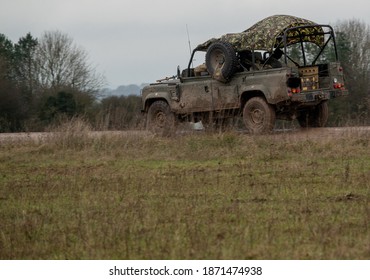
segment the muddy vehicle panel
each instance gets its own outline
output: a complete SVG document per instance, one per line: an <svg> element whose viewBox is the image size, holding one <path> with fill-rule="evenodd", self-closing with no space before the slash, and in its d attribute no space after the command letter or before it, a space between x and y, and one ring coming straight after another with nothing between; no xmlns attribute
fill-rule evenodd
<svg viewBox="0 0 370 280"><path fill-rule="evenodd" d="M241 33L227 34L217 39L212 39L200 45L193 51L187 68L181 72L178 67L177 76L161 80L144 88L142 92L143 111L147 117L147 128L161 134L170 133L179 122L200 121L211 126L228 118L242 117L246 129L252 133L265 133L272 130L276 119L292 120L297 119L301 126L306 127L324 126L328 118L327 100L348 94L344 86L343 70L338 60L333 28L327 25L319 25L307 20L289 16L272 16L258 23ZM205 63L196 67L191 67L194 55L198 51L205 52Z"/></svg>

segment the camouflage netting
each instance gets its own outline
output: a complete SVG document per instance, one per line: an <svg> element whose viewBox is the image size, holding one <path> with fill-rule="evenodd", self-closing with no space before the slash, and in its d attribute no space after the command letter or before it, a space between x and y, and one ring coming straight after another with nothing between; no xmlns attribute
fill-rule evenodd
<svg viewBox="0 0 370 280"><path fill-rule="evenodd" d="M206 51L212 43L220 40L228 42L233 46L236 51L251 50L261 50L272 51L274 48L282 46L282 38L286 29L294 27L312 25L318 25L311 21L293 16L283 15L274 15L266 18L258 22L248 29L239 33L233 33L224 35L217 39L213 38L202 44L198 45L197 50ZM298 42L301 40L304 42L311 42L321 46L324 44L324 35L320 36L314 36L323 32L322 28L318 26L313 27L309 27L297 29L290 31L287 35L287 46Z"/></svg>

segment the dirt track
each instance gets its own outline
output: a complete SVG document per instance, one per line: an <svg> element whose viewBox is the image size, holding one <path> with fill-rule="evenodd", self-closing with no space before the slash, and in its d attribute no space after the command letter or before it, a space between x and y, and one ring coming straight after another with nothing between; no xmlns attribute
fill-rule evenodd
<svg viewBox="0 0 370 280"><path fill-rule="evenodd" d="M325 138L332 138L344 136L351 136L355 137L356 136L365 135L370 137L370 126L365 127L332 127L316 128L302 129L290 130L292 131L286 130L288 131L276 132L286 135L291 135L297 137L301 137L310 139Z"/></svg>
<svg viewBox="0 0 370 280"><path fill-rule="evenodd" d="M45 141L49 138L54 136L56 134L52 132L31 132L27 133L25 132L23 133L0 133L0 143L13 142L24 142L29 141L34 142L41 143ZM130 136L128 135L136 136L134 135L143 136L147 136L150 134L145 131L91 131L88 135L92 137L113 136Z"/></svg>
<svg viewBox="0 0 370 280"><path fill-rule="evenodd" d="M278 130L274 131L273 135L280 135L311 139L324 138L330 137L351 136L365 135L370 137L370 126L366 127L338 127L316 128L307 129L285 130ZM24 142L28 141L40 143L44 142L44 141L54 134L51 132L32 132L28 133L0 133L0 144L4 143L15 142ZM114 136L141 136L143 137L152 135L146 131L136 130L138 131L93 131L89 133L91 137Z"/></svg>

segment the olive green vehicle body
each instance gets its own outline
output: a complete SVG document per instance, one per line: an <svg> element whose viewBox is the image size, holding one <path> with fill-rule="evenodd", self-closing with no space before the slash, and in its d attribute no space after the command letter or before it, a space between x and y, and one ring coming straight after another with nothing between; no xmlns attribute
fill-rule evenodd
<svg viewBox="0 0 370 280"><path fill-rule="evenodd" d="M239 115L248 99L257 96L263 97L269 104L273 105L276 109L278 119L295 119L300 110L310 106L315 106L320 103L327 100L348 94L348 91L344 89L334 89L332 85L332 80L337 79L337 83L344 83L343 71L341 73L339 63L331 63L328 68L328 75L319 78L319 82L320 88L313 90L308 90L293 94L289 93L289 89L287 82L287 77L299 77L298 68L283 67L276 69L260 70L236 73L229 83L224 83L216 80L209 76L186 77L152 84L142 89L142 96L143 112L147 112L151 104L157 100L163 100L167 102L172 112L180 118L195 116L201 113L208 112L214 115L215 117L230 116L229 111L231 110L233 115Z"/></svg>
<svg viewBox="0 0 370 280"><path fill-rule="evenodd" d="M322 50L312 64L308 63L304 57L304 63L290 63L286 54L285 61L279 68L266 67L267 59L260 61L260 65L256 67L257 63L253 56L253 66L249 68L239 67L229 79L218 80L206 69L199 71L190 67L195 51L207 51L208 46L220 39L212 39L199 46L194 50L187 69L180 74L179 69L176 77L167 78L147 86L142 90L142 112L147 114L151 105L157 101L161 100L167 104L171 113L174 117L175 122L188 121L201 121L205 123L213 123L221 120L240 116L244 118L246 103L253 98L257 97L268 104L268 110L273 111L273 117L270 122L276 119L290 120L299 119L302 126L304 114L314 110L331 99L348 94L344 86L343 70L338 59L337 51L335 46L335 59L330 62L316 61L321 54ZM296 27L282 29L284 33L275 40L281 43L272 46L272 50L280 48L287 53L287 32L291 32L293 40L297 43ZM322 49L326 47L322 41L325 36L333 40L335 45L334 33L331 28L330 33L317 33L320 38L320 44L324 45ZM304 26L305 30L321 30L322 26L313 25L311 26ZM318 40L314 35L304 35L305 40ZM322 122L315 122L316 126L325 126L326 120ZM312 118L317 118L320 112L314 114ZM271 50L263 49L271 56ZM257 113L264 110L253 108Z"/></svg>

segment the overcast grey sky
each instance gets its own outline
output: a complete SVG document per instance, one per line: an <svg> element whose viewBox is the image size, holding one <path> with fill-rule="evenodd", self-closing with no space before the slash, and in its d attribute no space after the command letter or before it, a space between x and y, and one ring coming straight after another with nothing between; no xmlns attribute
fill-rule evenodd
<svg viewBox="0 0 370 280"><path fill-rule="evenodd" d="M339 20L358 19L370 25L370 0L349 0L345 1L321 0L206 0L62 0L0 0L0 31L14 42L29 32L35 37L40 37L44 31L59 30L71 36L76 44L82 47L89 53L90 61L98 71L106 76L109 87L114 88L119 85L140 84L175 74L177 65L185 69L189 58L189 50L186 26L188 26L192 47L209 39L226 33L239 32L249 27L257 21L271 15L284 14L299 16L322 24L334 24Z"/></svg>

